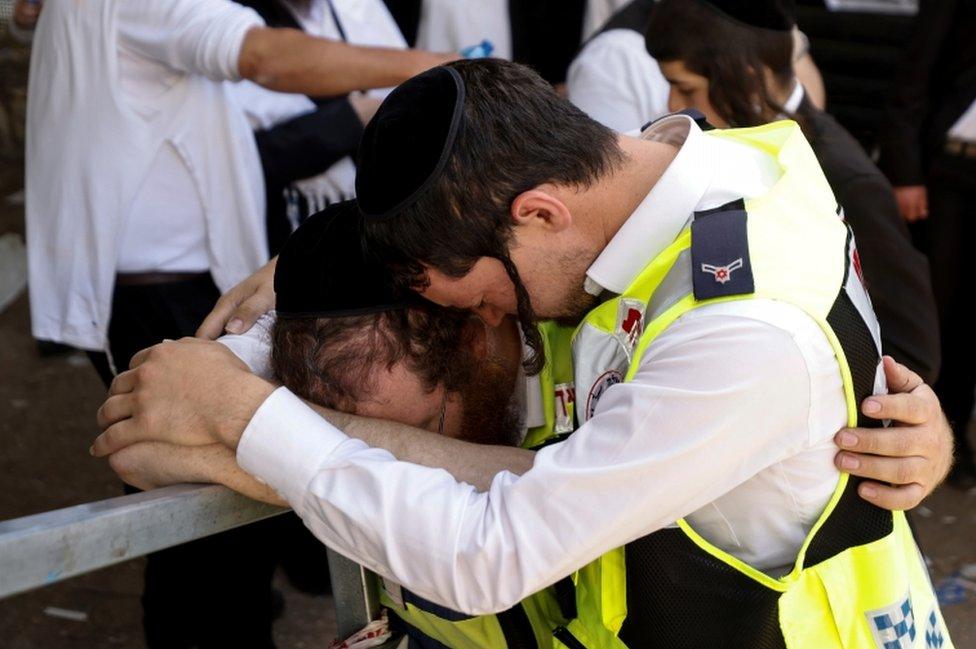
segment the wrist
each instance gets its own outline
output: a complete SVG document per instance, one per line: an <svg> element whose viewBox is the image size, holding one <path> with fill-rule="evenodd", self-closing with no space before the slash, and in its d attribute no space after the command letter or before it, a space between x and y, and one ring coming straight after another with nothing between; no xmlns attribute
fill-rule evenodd
<svg viewBox="0 0 976 649"><path fill-rule="evenodd" d="M249 372L241 372L241 377L235 386L235 393L226 415L217 424L217 441L226 447L236 452L241 436L257 410L274 391L276 386Z"/></svg>

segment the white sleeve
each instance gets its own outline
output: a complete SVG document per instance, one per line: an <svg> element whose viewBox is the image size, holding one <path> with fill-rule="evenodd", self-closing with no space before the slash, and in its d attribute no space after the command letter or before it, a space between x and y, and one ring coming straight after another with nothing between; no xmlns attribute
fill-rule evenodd
<svg viewBox="0 0 976 649"><path fill-rule="evenodd" d="M249 80L244 80L239 82L227 84L228 93L244 113L253 130L262 130L271 128L283 122L316 110L316 104L304 94L271 91Z"/></svg>
<svg viewBox="0 0 976 649"><path fill-rule="evenodd" d="M565 442L539 450L532 469L520 477L504 471L496 476L486 494L456 480L446 472L396 460L392 455L346 437L288 391L280 388L259 408L240 441L237 458L242 468L276 488L323 543L428 599L462 612L481 614L502 611L612 549L665 526L711 502L770 465L792 455L808 441L811 380L804 359L789 332L746 317L722 316L721 320L675 324L652 344L634 380L608 388L593 417Z"/></svg>
<svg viewBox="0 0 976 649"><path fill-rule="evenodd" d="M631 131L667 113L669 87L656 62L647 52L641 35L629 29L615 29L600 34L587 44L572 63L567 74L567 95L569 100L595 120L619 132Z"/></svg>
<svg viewBox="0 0 976 649"><path fill-rule="evenodd" d="M216 341L225 345L239 358L246 364L253 373L267 380L273 379L274 375L271 363L272 342L271 337L276 319L275 311L271 311L261 316L249 330L243 334L229 334L221 337Z"/></svg>
<svg viewBox="0 0 976 649"><path fill-rule="evenodd" d="M118 24L119 36L128 47L142 55L165 64L179 71L204 75L213 80L239 80L238 61L245 36L250 29L264 26L264 22L254 10L227 0L127 0L118 4Z"/></svg>

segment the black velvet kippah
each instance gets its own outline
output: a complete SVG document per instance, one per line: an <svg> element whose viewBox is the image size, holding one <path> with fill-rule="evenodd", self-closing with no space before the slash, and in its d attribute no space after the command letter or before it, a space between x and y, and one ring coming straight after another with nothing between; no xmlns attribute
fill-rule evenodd
<svg viewBox="0 0 976 649"><path fill-rule="evenodd" d="M407 307L418 299L407 291L402 295L394 289L390 272L384 265L366 257L362 244L362 218L355 200L333 205L307 219L288 239L278 257L274 279L277 317L338 317L382 312Z"/></svg>
<svg viewBox="0 0 976 649"><path fill-rule="evenodd" d="M450 67L440 66L424 72L406 81L389 94L365 128L359 147L357 163L356 191L362 213L366 218L375 219L389 218L418 199L438 177L449 157L462 122L465 94L463 81L457 71Z"/></svg>
<svg viewBox="0 0 976 649"><path fill-rule="evenodd" d="M700 0L700 1L730 18L748 26L779 31L788 31L792 30L796 22L795 0Z"/></svg>

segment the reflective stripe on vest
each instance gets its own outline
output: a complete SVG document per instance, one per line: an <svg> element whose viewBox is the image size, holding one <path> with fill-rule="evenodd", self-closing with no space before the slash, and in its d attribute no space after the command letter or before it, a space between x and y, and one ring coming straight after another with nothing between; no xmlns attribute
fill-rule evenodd
<svg viewBox="0 0 976 649"><path fill-rule="evenodd" d="M628 545L625 560L616 570L620 589L606 598L619 610L622 599L630 606L620 636L631 647L691 647L901 649L951 645L927 573L902 513L877 509L856 496L856 480L840 476L835 492L801 548L791 573L779 579L766 575L707 542L684 520ZM766 151L778 161L782 175L767 195L745 202L747 217L733 213L707 215L708 228L688 228L646 267L623 294L596 307L578 327L573 343L580 421L592 417L603 394L618 382L632 380L649 345L684 313L710 303L754 298L773 299L793 304L818 323L835 352L844 385L849 425L859 425L859 400L873 392L880 376L878 327L858 273L857 252L849 232L836 216L836 204L813 154L794 122L780 122L757 128L707 132L706 137L722 137ZM742 231L749 235L745 257L739 248L715 253L717 241L733 241ZM734 289L731 274L748 270L753 281ZM696 251L708 248L716 256L714 264L696 260ZM710 228L722 234L708 241Z"/></svg>

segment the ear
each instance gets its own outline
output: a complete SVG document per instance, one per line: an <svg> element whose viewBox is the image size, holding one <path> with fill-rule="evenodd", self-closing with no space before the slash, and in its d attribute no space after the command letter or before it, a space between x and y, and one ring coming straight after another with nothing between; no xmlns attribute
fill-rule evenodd
<svg viewBox="0 0 976 649"><path fill-rule="evenodd" d="M513 221L516 226L523 226L540 227L552 232L558 232L569 228L572 224L572 215L566 204L556 196L551 185L543 185L521 193L516 197L511 206L511 213Z"/></svg>

